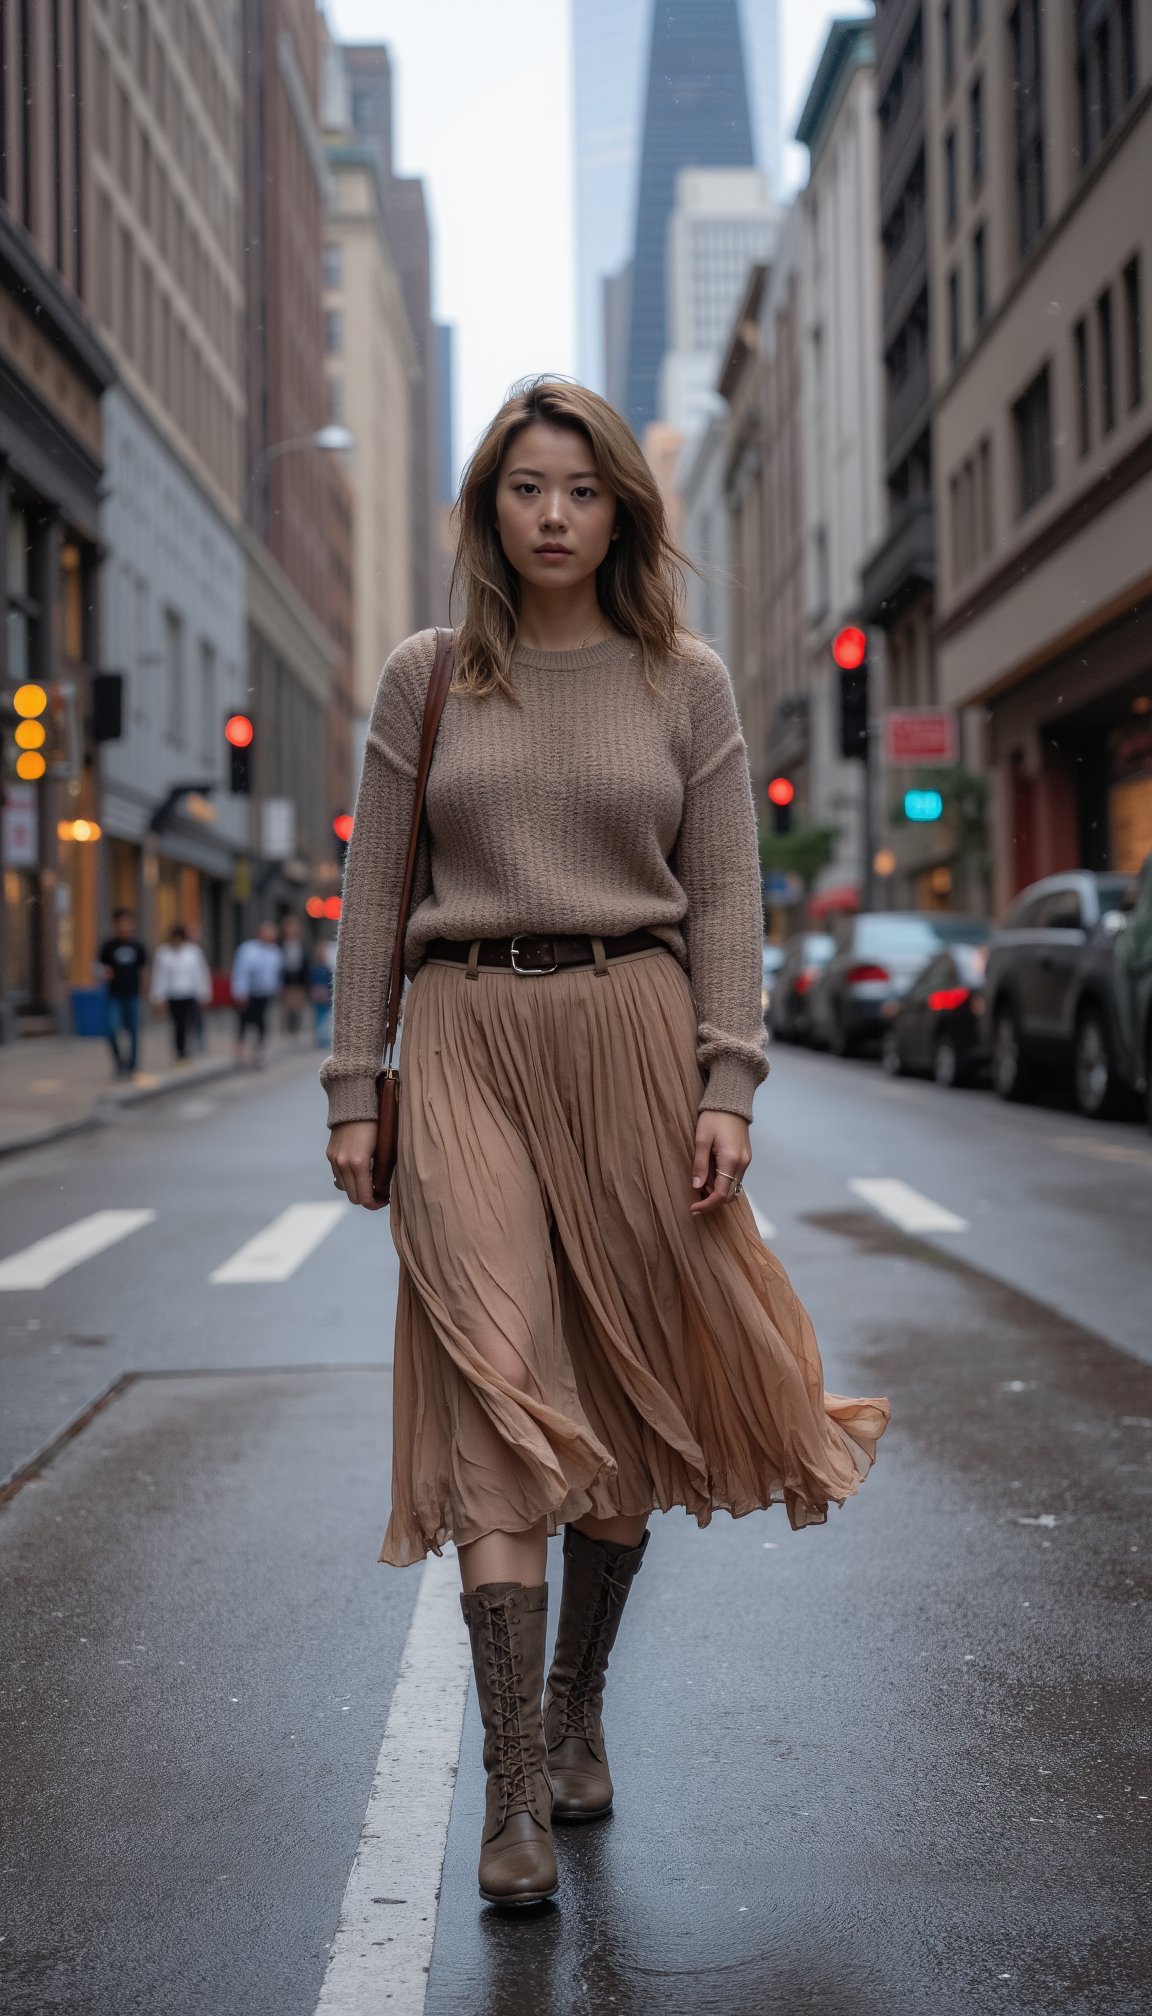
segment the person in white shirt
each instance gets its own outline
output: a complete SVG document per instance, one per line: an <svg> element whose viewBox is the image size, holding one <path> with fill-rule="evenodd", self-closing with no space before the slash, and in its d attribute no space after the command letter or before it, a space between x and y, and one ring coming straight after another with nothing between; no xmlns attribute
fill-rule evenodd
<svg viewBox="0 0 1152 2016"><path fill-rule="evenodd" d="M275 923L267 921L260 925L256 937L243 941L236 951L231 975L231 990L238 1012L236 1051L238 1062L247 1061L246 1033L249 1028L255 1029L255 1051L252 1060L257 1067L263 1064L268 1003L280 992L283 974L283 957Z"/></svg>
<svg viewBox="0 0 1152 2016"><path fill-rule="evenodd" d="M190 939L183 925L174 924L166 942L158 948L153 965L149 999L157 1006L167 1005L171 1021L175 1061L178 1065L187 1063L189 1035L199 1005L210 1001L212 993L211 975L202 947Z"/></svg>

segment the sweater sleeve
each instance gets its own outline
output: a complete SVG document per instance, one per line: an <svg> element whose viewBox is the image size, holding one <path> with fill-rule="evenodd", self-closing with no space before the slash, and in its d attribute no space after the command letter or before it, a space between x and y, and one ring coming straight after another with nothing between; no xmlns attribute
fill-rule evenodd
<svg viewBox="0 0 1152 2016"><path fill-rule="evenodd" d="M699 1110L727 1110L751 1121L755 1088L768 1074L761 1003L763 922L757 831L747 751L729 675L721 659L701 645L694 651L687 669L692 748L673 866L688 900L683 929L698 1020L697 1057L707 1079Z"/></svg>
<svg viewBox="0 0 1152 2016"><path fill-rule="evenodd" d="M377 1117L376 1079L382 1063L388 987L418 771L423 707L435 644L435 632L421 632L396 648L383 669L371 712L345 869L334 975L331 1054L322 1063L319 1077L329 1099L328 1125Z"/></svg>

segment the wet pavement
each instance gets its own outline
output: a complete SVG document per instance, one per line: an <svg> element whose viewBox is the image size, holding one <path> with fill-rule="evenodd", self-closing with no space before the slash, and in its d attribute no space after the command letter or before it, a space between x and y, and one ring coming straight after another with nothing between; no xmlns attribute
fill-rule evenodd
<svg viewBox="0 0 1152 2016"><path fill-rule="evenodd" d="M474 1879L482 1799L477 1712L467 1708L424 2006L436 2016L619 2011L622 2016L849 2016L1130 2016L1152 2007L1149 1937L1149 1545L1152 1534L1152 1339L1147 1296L1152 1147L1141 1131L881 1079L873 1067L780 1052L759 1103L748 1189L817 1324L831 1388L890 1396L895 1416L863 1492L820 1527L792 1535L781 1510L700 1530L680 1512L659 1520L613 1658L606 1713L618 1808L607 1824L564 1832L557 1905L510 1920L480 1907ZM1 1259L101 1208L152 1208L155 1219L42 1288L0 1294L1 1476L13 1476L103 1394L111 1396L0 1512L3 1891L0 2004L8 2016L172 2011L172 2016L310 2016L316 2007L421 1579L375 1563L387 1510L388 1344L394 1265L384 1220L347 1214L287 1279L236 1286L209 1279L231 1253L288 1207L332 1197L322 1158L322 1108L308 1062L226 1090L206 1110L151 1112L3 1171ZM876 1176L900 1179L959 1218L963 1231L906 1236L848 1187ZM419 2010L391 1998L384 1958L371 2008Z"/></svg>

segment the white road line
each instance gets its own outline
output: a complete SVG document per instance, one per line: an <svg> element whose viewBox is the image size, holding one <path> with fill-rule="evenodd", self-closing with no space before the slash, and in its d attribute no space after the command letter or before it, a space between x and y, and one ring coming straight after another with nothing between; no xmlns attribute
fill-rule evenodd
<svg viewBox="0 0 1152 2016"><path fill-rule="evenodd" d="M330 1232L347 1209L347 1204L334 1200L330 1202L296 1204L287 1208L210 1274L210 1282L220 1284L281 1282L290 1278Z"/></svg>
<svg viewBox="0 0 1152 2016"><path fill-rule="evenodd" d="M155 1218L156 1212L151 1209L105 1209L94 1213L40 1240L0 1262L0 1290L9 1291L45 1288L68 1271L116 1243Z"/></svg>
<svg viewBox="0 0 1152 2016"><path fill-rule="evenodd" d="M460 1609L458 1567L453 1548L428 1557L412 1618L355 1859L344 1895L338 1927L317 2008L319 2016L377 2016L385 2008L397 2016L422 2016L471 1663L468 1638Z"/></svg>
<svg viewBox="0 0 1152 2016"><path fill-rule="evenodd" d="M879 1213L907 1232L963 1232L969 1229L968 1222L925 1196L900 1180L891 1178L856 1178L849 1181L848 1187Z"/></svg>
<svg viewBox="0 0 1152 2016"><path fill-rule="evenodd" d="M762 1240L767 1243L772 1241L776 1235L776 1227L762 1212L752 1196L745 1191L746 1196L753 1213L756 1224Z"/></svg>

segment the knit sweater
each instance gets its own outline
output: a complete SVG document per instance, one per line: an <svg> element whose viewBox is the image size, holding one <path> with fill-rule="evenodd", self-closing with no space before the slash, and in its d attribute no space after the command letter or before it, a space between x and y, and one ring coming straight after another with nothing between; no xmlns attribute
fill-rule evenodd
<svg viewBox="0 0 1152 2016"><path fill-rule="evenodd" d="M665 942L688 976L697 1012L696 1056L707 1079L699 1106L751 1118L754 1089L767 1073L761 1005L762 914L756 826L747 754L727 669L713 651L692 637L658 672L659 695L646 683L639 646L620 636L567 652L517 647L512 668L519 706L498 691L481 698L451 691L445 703L428 782L404 964L412 979L432 938L470 940L532 931L616 935L647 928ZM386 1017L386 997L411 821L424 703L434 655L435 632L427 629L396 647L383 670L372 709L347 859L335 970L332 1050L319 1071L329 1102L329 1124L374 1118Z"/></svg>

